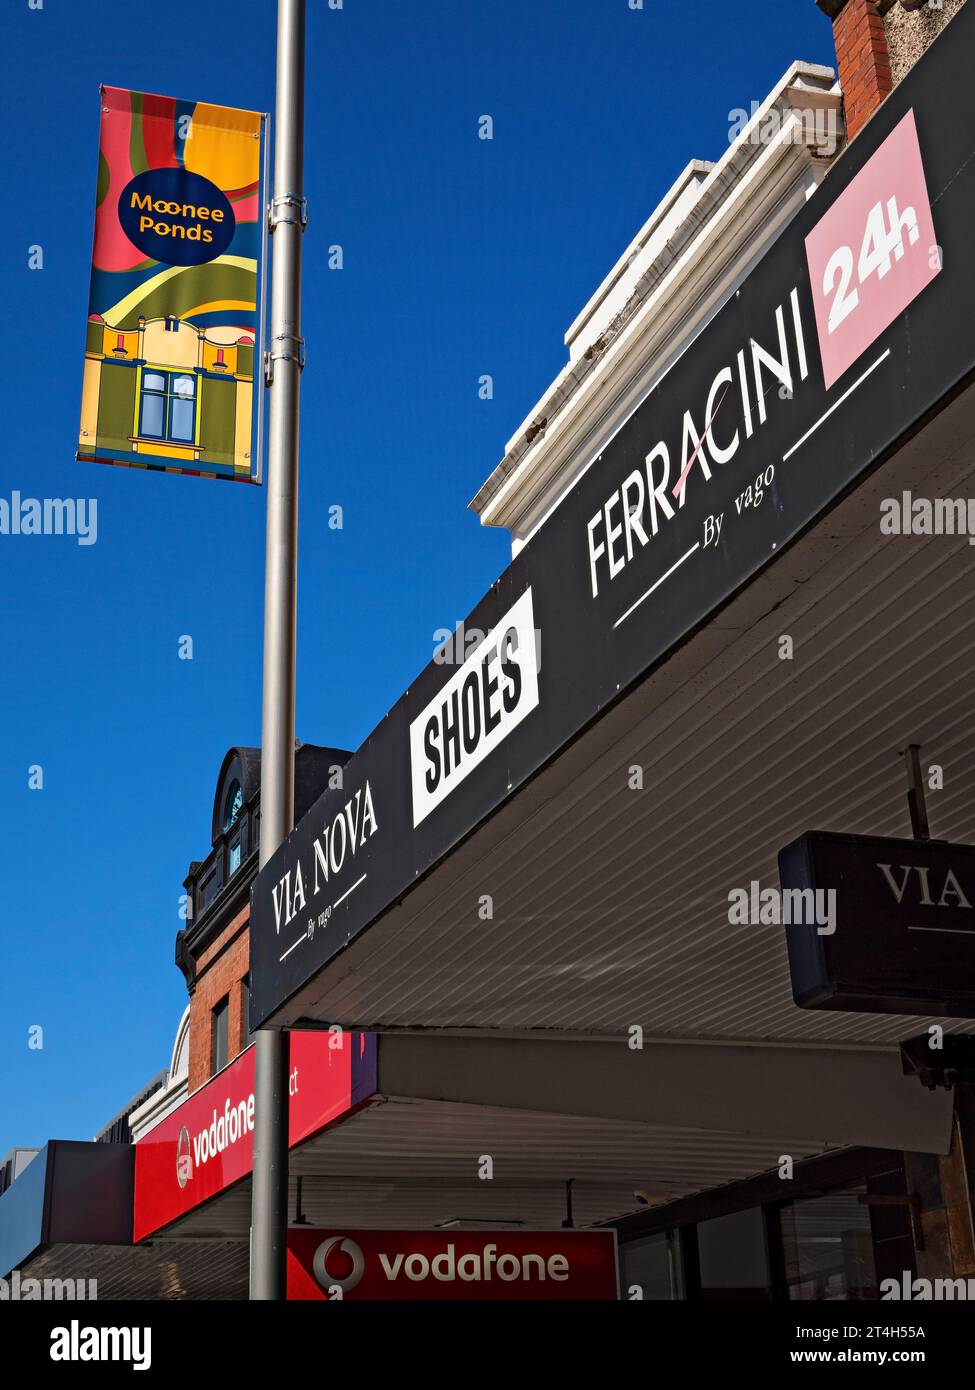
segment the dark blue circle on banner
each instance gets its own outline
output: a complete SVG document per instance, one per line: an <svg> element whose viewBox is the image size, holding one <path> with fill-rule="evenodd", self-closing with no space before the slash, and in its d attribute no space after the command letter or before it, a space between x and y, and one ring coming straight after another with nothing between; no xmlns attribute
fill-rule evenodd
<svg viewBox="0 0 975 1390"><path fill-rule="evenodd" d="M120 197L118 207L119 222L127 238L149 258L167 265L188 266L204 264L224 253L232 242L236 226L233 208L223 191L205 177L181 167L149 169L137 175L127 184Z"/></svg>

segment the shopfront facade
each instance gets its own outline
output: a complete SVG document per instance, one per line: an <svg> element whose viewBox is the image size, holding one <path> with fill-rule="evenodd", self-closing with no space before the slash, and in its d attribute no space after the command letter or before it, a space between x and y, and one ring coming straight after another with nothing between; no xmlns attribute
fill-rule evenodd
<svg viewBox="0 0 975 1390"><path fill-rule="evenodd" d="M355 754L309 744L296 749L296 828L259 874L260 750L231 748L217 778L208 851L190 866L176 956L190 997L166 1080L129 1116L133 1218L126 1257L101 1256L144 1297L194 1297L211 1251L214 1297L244 1297L250 1223L254 1028L288 1028L293 1066L289 1165L290 1297L612 1297L648 1301L857 1301L908 1296L918 1280L975 1280L975 1066L968 966L913 996L909 964L894 1013L868 953L861 977L807 1000L796 983L793 925L818 961L863 931L843 897L787 928L781 852L814 831L895 845L878 863L899 908L916 887L925 911L954 913L950 929L919 917L909 948L929 964L939 930L966 931L967 879L934 881L910 841L975 841L975 749L970 732L975 599L967 499L975 496L975 126L956 117L975 46L975 8L958 3L936 21L905 4L819 0L834 25L840 73L798 62L735 128L719 160L690 162L566 332L567 364L517 431L471 505L483 523L511 531L513 562Z"/></svg>
<svg viewBox="0 0 975 1390"><path fill-rule="evenodd" d="M568 365L517 432L473 504L483 522L512 530L514 561L347 766L343 791L323 798L256 880L250 925L253 1022L262 1026L366 1028L393 1044L388 1067L437 1107L479 1107L478 1154L530 1116L598 1132L596 1163L568 1147L538 1159L566 1220L618 1230L625 1287L687 1298L857 1299L883 1297L884 1281L973 1275L967 1066L916 1068L900 1045L969 1037L967 1005L836 1008L798 1006L781 917L734 916L735 903L783 895L778 853L812 830L909 844L921 791L932 837L964 845L975 833L975 768L966 675L972 586L965 501L972 492L975 271L969 250L974 132L953 117L972 53L975 13L958 6L917 61L886 82L875 21L904 25L861 1L833 8L841 71L870 38L875 100L850 90L855 139L844 138L842 94L830 71L795 64L713 165L691 163L567 332ZM625 1180L609 1179L624 1131L640 1130ZM493 1189L495 1210L517 1210L514 1184ZM924 523L952 513L958 527Z"/></svg>

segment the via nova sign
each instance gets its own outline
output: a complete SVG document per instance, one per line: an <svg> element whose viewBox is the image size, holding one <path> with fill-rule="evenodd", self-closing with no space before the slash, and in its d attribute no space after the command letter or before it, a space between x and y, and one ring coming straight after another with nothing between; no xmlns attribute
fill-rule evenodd
<svg viewBox="0 0 975 1390"><path fill-rule="evenodd" d="M975 846L937 841L916 841L810 831L778 854L782 890L835 894L835 930L827 935L804 923L785 927L795 1003L807 1008L975 1018Z"/></svg>
<svg viewBox="0 0 975 1390"><path fill-rule="evenodd" d="M968 56L975 48L975 6L967 6L903 81L741 286L591 462L561 503L464 622L464 630L483 634L455 666L439 652L344 768L344 789L326 792L262 870L253 886L251 919L252 1025L301 1026L303 989L340 950L402 897L462 839L744 585L975 372L975 274L970 231L975 224L975 128L957 115L955 94L969 85ZM327 882L318 850L345 820L345 856L329 853Z"/></svg>

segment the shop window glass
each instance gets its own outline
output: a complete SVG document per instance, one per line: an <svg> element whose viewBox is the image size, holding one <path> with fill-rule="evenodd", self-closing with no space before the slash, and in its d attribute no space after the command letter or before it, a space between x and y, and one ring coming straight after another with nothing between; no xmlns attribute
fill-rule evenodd
<svg viewBox="0 0 975 1390"><path fill-rule="evenodd" d="M780 1212L786 1278L790 1300L811 1301L878 1299L878 1293L869 1208L857 1199L865 1188L788 1203Z"/></svg>
<svg viewBox="0 0 975 1390"><path fill-rule="evenodd" d="M676 1233L666 1232L621 1245L621 1292L624 1300L675 1301L684 1297L679 1245Z"/></svg>
<svg viewBox="0 0 975 1390"><path fill-rule="evenodd" d="M701 1294L703 1299L765 1299L769 1297L769 1272L763 1211L759 1206L700 1223L697 1228Z"/></svg>

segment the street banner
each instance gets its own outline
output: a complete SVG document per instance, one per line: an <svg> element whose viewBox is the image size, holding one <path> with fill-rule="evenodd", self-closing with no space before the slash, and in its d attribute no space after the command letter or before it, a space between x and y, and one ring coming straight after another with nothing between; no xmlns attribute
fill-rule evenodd
<svg viewBox="0 0 975 1390"><path fill-rule="evenodd" d="M78 459L168 472L260 483L261 391L254 386L260 358L262 271L264 260L264 118L263 114L102 86L97 194Z"/></svg>

